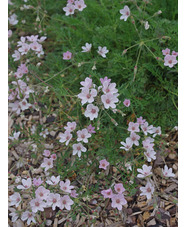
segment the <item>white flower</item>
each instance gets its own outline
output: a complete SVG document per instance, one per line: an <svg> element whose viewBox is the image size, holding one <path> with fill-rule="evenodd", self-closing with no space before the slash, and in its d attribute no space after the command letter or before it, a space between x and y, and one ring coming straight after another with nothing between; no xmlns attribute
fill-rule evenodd
<svg viewBox="0 0 186 227"><path fill-rule="evenodd" d="M132 167L130 163L126 163L125 166L127 169L128 170L132 171Z"/></svg>
<svg viewBox="0 0 186 227"><path fill-rule="evenodd" d="M71 189L75 188L73 187L75 186L70 186L70 180L68 179L66 179L65 183L64 181L60 181L60 189L65 192L70 193L71 193Z"/></svg>
<svg viewBox="0 0 186 227"><path fill-rule="evenodd" d="M103 103L105 108L108 109L110 108L108 107L115 108L116 108L115 102L116 103L119 101L117 97L118 95L119 94L114 94L114 95L110 93L108 93L106 94L101 96L101 100Z"/></svg>
<svg viewBox="0 0 186 227"><path fill-rule="evenodd" d="M167 164L166 166L165 164L164 169L162 169L163 176L166 177L175 177L175 175L176 174L172 173L172 168L168 169Z"/></svg>
<svg viewBox="0 0 186 227"><path fill-rule="evenodd" d="M71 205L75 203L70 199L71 198L67 195L66 195L62 197L61 196L60 202L60 206L59 206L61 210L65 208L68 210L72 209L71 208Z"/></svg>
<svg viewBox="0 0 186 227"><path fill-rule="evenodd" d="M156 152L153 150L149 149L145 152L144 153L146 157L148 162L151 162L152 158L154 160L156 160Z"/></svg>
<svg viewBox="0 0 186 227"><path fill-rule="evenodd" d="M31 187L32 183L31 178L26 179L28 180L22 179L22 185L18 185L17 188L20 189L27 189Z"/></svg>
<svg viewBox="0 0 186 227"><path fill-rule="evenodd" d="M18 23L17 16L16 14L12 14L8 19L10 24L12 25L16 25Z"/></svg>
<svg viewBox="0 0 186 227"><path fill-rule="evenodd" d="M23 45L17 50L21 53L21 55L27 54L30 49L30 45L26 43L21 44Z"/></svg>
<svg viewBox="0 0 186 227"><path fill-rule="evenodd" d="M90 118L90 120L94 120L93 119L98 117L99 108L98 107L93 105L94 104L88 104L87 106L84 114L85 116Z"/></svg>
<svg viewBox="0 0 186 227"><path fill-rule="evenodd" d="M60 194L55 193L57 194L51 193L50 193L47 198L47 204L48 206L52 206L52 209L55 210L57 205L58 208L60 204Z"/></svg>
<svg viewBox="0 0 186 227"><path fill-rule="evenodd" d="M67 130L70 132L75 130L76 128L76 122L67 122L67 126L64 127L66 131Z"/></svg>
<svg viewBox="0 0 186 227"><path fill-rule="evenodd" d="M40 133L39 135L44 137L42 138L46 138L46 134L47 136L49 134L48 129L46 129Z"/></svg>
<svg viewBox="0 0 186 227"><path fill-rule="evenodd" d="M145 30L148 30L150 26L148 23L148 21L145 21L144 27L145 25Z"/></svg>
<svg viewBox="0 0 186 227"><path fill-rule="evenodd" d="M86 43L85 42L85 46L82 46L83 51L80 52L90 52L91 50L92 44Z"/></svg>
<svg viewBox="0 0 186 227"><path fill-rule="evenodd" d="M87 78L86 76L85 81L81 81L80 83L83 87L81 87L80 89L86 88L88 89L92 87L92 79L88 77Z"/></svg>
<svg viewBox="0 0 186 227"><path fill-rule="evenodd" d="M57 185L58 184L60 180L60 176L54 177L56 176L52 176L49 181L48 179L46 182L46 183L50 185Z"/></svg>
<svg viewBox="0 0 186 227"><path fill-rule="evenodd" d="M18 61L19 60L21 56L19 52L20 51L15 50L13 55L12 56L14 59L14 61Z"/></svg>
<svg viewBox="0 0 186 227"><path fill-rule="evenodd" d="M122 15L120 18L120 20L124 19L124 21L128 21L127 20L130 15L130 10L128 6L126 4L123 9L120 10L120 12Z"/></svg>
<svg viewBox="0 0 186 227"><path fill-rule="evenodd" d="M147 133L148 133L152 134L152 130L153 126L152 125L148 126L148 122L145 122L142 126L141 124L141 129L142 129L145 135L147 135Z"/></svg>
<svg viewBox="0 0 186 227"><path fill-rule="evenodd" d="M151 197L154 192L154 186L149 182L148 181L145 187L140 187L140 190L143 192L140 194L141 196L144 195L148 198L146 199L151 199Z"/></svg>
<svg viewBox="0 0 186 227"><path fill-rule="evenodd" d="M73 3L75 4L75 9L79 10L80 11L81 11L85 8L87 7L85 3L84 4L84 0L77 0Z"/></svg>
<svg viewBox="0 0 186 227"><path fill-rule="evenodd" d="M19 193L17 192L16 192L8 198L10 198L10 206L14 206L14 204L17 208L18 207L21 201L21 197Z"/></svg>
<svg viewBox="0 0 186 227"><path fill-rule="evenodd" d="M83 105L88 102L88 103L92 103L94 101L94 97L98 96L97 95L97 93L96 89L91 89L85 88L83 87L81 92L82 93L78 94L78 96L81 100L82 105Z"/></svg>
<svg viewBox="0 0 186 227"><path fill-rule="evenodd" d="M36 223L36 221L34 217L36 215L34 213L29 211L26 211L22 213L21 220L26 221L27 219L27 225L30 225L31 221L34 223Z"/></svg>
<svg viewBox="0 0 186 227"><path fill-rule="evenodd" d="M12 220L11 218L12 222L17 222L15 221L19 218L19 214L15 211L17 210L13 208L9 208L9 210L12 212L8 215L12 216Z"/></svg>
<svg viewBox="0 0 186 227"><path fill-rule="evenodd" d="M153 135L154 138L156 135L161 135L161 127L160 126L158 127L153 127L151 131L152 131Z"/></svg>
<svg viewBox="0 0 186 227"><path fill-rule="evenodd" d="M100 55L104 58L106 58L106 54L110 51L106 49L108 48L104 46L104 47L99 46L98 49L98 51L97 51L99 55Z"/></svg>
<svg viewBox="0 0 186 227"><path fill-rule="evenodd" d="M39 198L41 200L46 200L50 192L50 190L48 190L42 186L39 186L35 192L36 198Z"/></svg>
<svg viewBox="0 0 186 227"><path fill-rule="evenodd" d="M142 174L138 174L137 177L142 178L146 177L152 174L151 170L152 168L152 166L148 166L144 164L142 167L142 169L138 169L136 170Z"/></svg>
<svg viewBox="0 0 186 227"><path fill-rule="evenodd" d="M34 198L36 199L32 199L30 202L30 205L33 212L36 213L38 211L44 211L45 206L46 208L46 203L39 198Z"/></svg>
<svg viewBox="0 0 186 227"><path fill-rule="evenodd" d="M72 133L71 135L70 131L66 130L65 133L59 133L58 137L60 137L60 138L59 142L64 143L62 142L67 142L65 144L67 147L72 137Z"/></svg>
<svg viewBox="0 0 186 227"><path fill-rule="evenodd" d="M113 94L118 92L118 89L114 88L116 87L116 83L110 83L110 81L108 80L106 81L105 82L104 80L102 89L103 93L108 94L106 93L110 93Z"/></svg>
<svg viewBox="0 0 186 227"><path fill-rule="evenodd" d="M17 140L18 140L20 133L21 132L14 132L13 137L9 136L8 138L12 140L12 141Z"/></svg>
<svg viewBox="0 0 186 227"><path fill-rule="evenodd" d="M73 147L73 155L79 154L78 155L78 157L81 157L81 152L86 152L87 149L80 143L76 144L74 144Z"/></svg>
<svg viewBox="0 0 186 227"><path fill-rule="evenodd" d="M53 159L51 158L44 158L44 161L41 165L42 168L45 168L45 172L46 171L51 168L53 168Z"/></svg>
<svg viewBox="0 0 186 227"><path fill-rule="evenodd" d="M128 131L133 132L140 132L139 127L139 123L129 122L129 124Z"/></svg>
<svg viewBox="0 0 186 227"><path fill-rule="evenodd" d="M30 108L31 106L31 104L27 102L28 101L24 98L20 103L19 101L19 105L22 111L23 111Z"/></svg>
<svg viewBox="0 0 186 227"><path fill-rule="evenodd" d="M133 143L131 139L132 138L127 137L129 138L126 138L126 143L122 142L120 143L124 146L122 147L119 148L121 149L125 149L123 150L127 151L131 148L132 148Z"/></svg>
<svg viewBox="0 0 186 227"><path fill-rule="evenodd" d="M77 133L77 137L78 135L77 141L80 142L78 141L83 141L84 143L88 143L88 138L92 137L91 136L91 134L87 132L89 131L85 128L86 129L78 130Z"/></svg>
<svg viewBox="0 0 186 227"><path fill-rule="evenodd" d="M141 137L134 132L132 132L130 136L131 137L128 137L130 141L131 139L131 143L137 146L139 146L139 141L138 141L140 138Z"/></svg>
<svg viewBox="0 0 186 227"><path fill-rule="evenodd" d="M65 11L65 15L68 16L72 14L74 14L75 6L74 5L69 3L70 4L65 5L67 6L62 9Z"/></svg>

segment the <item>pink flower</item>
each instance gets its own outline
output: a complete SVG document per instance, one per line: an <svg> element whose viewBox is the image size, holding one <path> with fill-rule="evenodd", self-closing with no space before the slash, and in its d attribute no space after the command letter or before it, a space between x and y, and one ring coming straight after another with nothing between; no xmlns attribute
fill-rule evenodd
<svg viewBox="0 0 186 227"><path fill-rule="evenodd" d="M176 174L172 173L172 168L168 169L168 166L166 165L165 164L164 169L162 169L163 176L166 177L175 177L175 175Z"/></svg>
<svg viewBox="0 0 186 227"><path fill-rule="evenodd" d="M105 170L106 170L107 166L109 166L110 163L106 161L106 159L99 161L100 165L99 164L99 168L101 168Z"/></svg>
<svg viewBox="0 0 186 227"><path fill-rule="evenodd" d="M45 168L45 172L46 171L51 168L53 168L53 159L51 158L44 158L44 161L41 165L42 168Z"/></svg>
<svg viewBox="0 0 186 227"><path fill-rule="evenodd" d="M154 150L150 150L149 149L145 152L144 153L145 157L146 156L148 162L151 162L152 158L154 160L156 160L156 152Z"/></svg>
<svg viewBox="0 0 186 227"><path fill-rule="evenodd" d="M30 45L26 43L21 44L23 45L17 50L22 54L20 55L24 55L27 54L30 49Z"/></svg>
<svg viewBox="0 0 186 227"><path fill-rule="evenodd" d="M124 146L122 147L119 148L121 149L125 149L123 150L128 151L131 147L132 149L133 142L129 136L127 139L126 137L126 143L122 142L120 143Z"/></svg>
<svg viewBox="0 0 186 227"><path fill-rule="evenodd" d="M96 133L97 132L93 130L95 130L95 126L94 128L91 124L87 127L88 132L92 134L92 133Z"/></svg>
<svg viewBox="0 0 186 227"><path fill-rule="evenodd" d="M158 127L153 127L152 129L153 137L155 137L157 135L161 135L161 127L160 126Z"/></svg>
<svg viewBox="0 0 186 227"><path fill-rule="evenodd" d="M8 37L9 39L12 35L12 30L8 30Z"/></svg>
<svg viewBox="0 0 186 227"><path fill-rule="evenodd" d="M151 170L152 168L152 166L147 166L145 163L142 167L142 169L137 168L139 169L136 170L142 174L138 174L137 177L140 178L144 178L152 174Z"/></svg>
<svg viewBox="0 0 186 227"><path fill-rule="evenodd" d="M51 156L50 157L54 160L58 159L57 158L56 154L51 154Z"/></svg>
<svg viewBox="0 0 186 227"><path fill-rule="evenodd" d="M104 190L101 191L101 193L104 197L105 198L112 198L113 194L111 187L110 189Z"/></svg>
<svg viewBox="0 0 186 227"><path fill-rule="evenodd" d="M71 135L70 131L66 130L65 133L59 133L58 137L60 137L59 143L60 142L62 143L67 142L65 144L67 147L72 137L72 133Z"/></svg>
<svg viewBox="0 0 186 227"><path fill-rule="evenodd" d="M62 211L65 207L68 211L69 210L71 209L71 205L75 203L70 199L71 198L67 195L66 195L62 197L61 196L59 207Z"/></svg>
<svg viewBox="0 0 186 227"><path fill-rule="evenodd" d="M67 122L67 126L64 127L66 131L67 130L70 132L74 131L76 128L76 122Z"/></svg>
<svg viewBox="0 0 186 227"><path fill-rule="evenodd" d="M141 124L141 128L145 135L147 135L147 133L148 133L152 134L152 130L153 126L152 125L148 126L148 122L145 122L142 126Z"/></svg>
<svg viewBox="0 0 186 227"><path fill-rule="evenodd" d="M85 3L84 4L84 0L77 0L73 3L75 3L75 9L79 10L80 11L81 11L85 8L87 7Z"/></svg>
<svg viewBox="0 0 186 227"><path fill-rule="evenodd" d="M37 42L34 42L30 44L30 47L32 50L37 52L42 51L42 45Z"/></svg>
<svg viewBox="0 0 186 227"><path fill-rule="evenodd" d="M115 184L114 188L117 193L122 194L125 190L125 188L124 188L122 183L117 183L119 184Z"/></svg>
<svg viewBox="0 0 186 227"><path fill-rule="evenodd" d="M27 225L30 225L31 222L36 223L36 221L34 217L36 215L34 213L29 211L26 211L22 213L21 218L22 221L26 221L27 219Z"/></svg>
<svg viewBox="0 0 186 227"><path fill-rule="evenodd" d="M106 94L101 96L101 100L104 105L105 109L109 109L109 107L114 108L116 108L115 102L116 103L119 101L117 97L118 95L119 94L114 94L114 95L110 93L108 93Z"/></svg>
<svg viewBox="0 0 186 227"><path fill-rule="evenodd" d="M128 131L131 132L140 132L139 125L138 123L130 122L129 123Z"/></svg>
<svg viewBox="0 0 186 227"><path fill-rule="evenodd" d="M10 198L10 206L14 206L14 204L17 208L18 207L21 201L21 197L19 193L17 192L16 192L8 198Z"/></svg>
<svg viewBox="0 0 186 227"><path fill-rule="evenodd" d="M18 185L17 188L20 189L27 189L31 187L32 183L31 178L26 179L28 180L22 179L22 184L24 185Z"/></svg>
<svg viewBox="0 0 186 227"><path fill-rule="evenodd" d="M44 150L43 154L45 157L49 157L50 155L50 151L48 150Z"/></svg>
<svg viewBox="0 0 186 227"><path fill-rule="evenodd" d="M137 122L139 125L143 125L146 121L145 118L144 120L142 116L141 115L138 119L137 117Z"/></svg>
<svg viewBox="0 0 186 227"><path fill-rule="evenodd" d="M29 36L26 37L29 42L37 42L38 40L38 35L35 36L33 35Z"/></svg>
<svg viewBox="0 0 186 227"><path fill-rule="evenodd" d="M77 195L76 190L71 190L71 192L70 196L74 198L77 198L78 194Z"/></svg>
<svg viewBox="0 0 186 227"><path fill-rule="evenodd" d="M92 44L86 43L85 42L85 46L82 46L83 51L80 52L90 52L91 50Z"/></svg>
<svg viewBox="0 0 186 227"><path fill-rule="evenodd" d="M94 97L98 96L97 95L97 93L96 89L92 89L84 88L84 87L80 89L82 89L81 93L78 94L78 98L82 99L81 100L82 105L83 105L88 102L88 103L92 103L94 101Z"/></svg>
<svg viewBox="0 0 186 227"><path fill-rule="evenodd" d="M70 193L71 193L71 189L75 188L73 187L75 186L70 186L70 180L68 179L66 179L65 183L64 181L60 181L60 189L65 192Z"/></svg>
<svg viewBox="0 0 186 227"><path fill-rule="evenodd" d="M73 144L73 155L79 154L78 155L78 157L81 157L81 152L86 152L87 149L80 143L76 144Z"/></svg>
<svg viewBox="0 0 186 227"><path fill-rule="evenodd" d="M132 144L137 145L135 146L139 146L139 141L138 141L140 138L141 137L134 132L132 132L130 136L131 137L128 137Z"/></svg>
<svg viewBox="0 0 186 227"><path fill-rule="evenodd" d="M75 6L73 4L69 3L66 5L67 6L62 9L65 11L65 15L68 16L74 14ZM67 58L67 60L68 60L68 59Z"/></svg>
<svg viewBox="0 0 186 227"><path fill-rule="evenodd" d="M57 205L58 208L60 205L60 195L56 193L57 194L51 193L50 193L47 198L47 204L48 206L52 206L52 209L55 210Z"/></svg>
<svg viewBox="0 0 186 227"><path fill-rule="evenodd" d="M70 60L72 57L72 53L68 51L64 53L63 54L63 59L66 60Z"/></svg>
<svg viewBox="0 0 186 227"><path fill-rule="evenodd" d="M126 107L129 107L130 105L130 100L129 99L125 99L123 103Z"/></svg>
<svg viewBox="0 0 186 227"><path fill-rule="evenodd" d="M97 53L103 57L104 58L106 58L106 54L110 51L106 49L108 48L104 46L104 47L99 46L98 49Z"/></svg>
<svg viewBox="0 0 186 227"><path fill-rule="evenodd" d="M18 61L19 60L21 56L19 52L16 50L15 50L13 55L12 56L14 59L14 61Z"/></svg>
<svg viewBox="0 0 186 227"><path fill-rule="evenodd" d="M84 114L85 116L90 118L90 120L94 120L93 119L98 117L99 108L98 107L93 105L94 104L88 104L87 106Z"/></svg>
<svg viewBox="0 0 186 227"><path fill-rule="evenodd" d="M28 67L27 69L26 64L22 64L18 67L18 71L19 69L21 73L22 72L24 74L28 73Z"/></svg>
<svg viewBox="0 0 186 227"><path fill-rule="evenodd" d="M177 56L178 56L178 52L172 51L172 55Z"/></svg>
<svg viewBox="0 0 186 227"><path fill-rule="evenodd" d="M44 137L42 138L47 138L45 137L49 134L48 129L43 130L39 135Z"/></svg>
<svg viewBox="0 0 186 227"><path fill-rule="evenodd" d="M81 81L80 83L83 87L88 88L88 89L92 87L92 79L88 77L87 78L86 76L85 81ZM82 87L81 89L83 89Z"/></svg>
<svg viewBox="0 0 186 227"><path fill-rule="evenodd" d="M165 50L162 50L163 55L169 55L170 53L170 49L166 48Z"/></svg>
<svg viewBox="0 0 186 227"><path fill-rule="evenodd" d="M152 142L155 140L149 137L148 137L143 141L142 142L144 149L149 150L153 150L154 143Z"/></svg>
<svg viewBox="0 0 186 227"><path fill-rule="evenodd" d="M46 203L38 198L34 198L36 199L32 199L30 202L30 205L33 212L36 213L38 211L44 211L45 206L46 208Z"/></svg>
<svg viewBox="0 0 186 227"><path fill-rule="evenodd" d="M126 4L123 9L120 10L120 12L122 15L120 18L121 21L123 18L124 21L128 21L127 20L130 15L130 10L128 6Z"/></svg>
<svg viewBox="0 0 186 227"><path fill-rule="evenodd" d="M146 199L151 199L151 197L154 192L154 186L149 182L148 181L145 187L140 187L140 190L143 192L140 194L141 196L144 195L148 198Z"/></svg>
<svg viewBox="0 0 186 227"><path fill-rule="evenodd" d="M44 182L42 181L41 178L36 179L35 177L33 180L33 184L38 187L39 186Z"/></svg>
<svg viewBox="0 0 186 227"><path fill-rule="evenodd" d="M16 140L18 140L19 136L20 136L20 132L15 132L14 131L13 136L12 136L7 137L13 141Z"/></svg>
<svg viewBox="0 0 186 227"><path fill-rule="evenodd" d="M102 84L106 81L109 83L110 83L111 79L108 79L108 77L103 77L105 78L100 78L100 80Z"/></svg>
<svg viewBox="0 0 186 227"><path fill-rule="evenodd" d="M176 57L175 55L169 55L169 54L165 56L164 60L164 64L165 66L169 66L171 69L176 63L177 65L178 60L177 62Z"/></svg>
<svg viewBox="0 0 186 227"><path fill-rule="evenodd" d="M122 210L122 205L128 204L127 203L127 202L124 197L123 194L115 194L117 195L113 195L111 199L112 199L112 204L110 205L114 208L117 208L118 210Z"/></svg>
<svg viewBox="0 0 186 227"><path fill-rule="evenodd" d="M50 191L51 190L48 190L42 186L39 186L35 192L36 198L39 198L41 200L46 200L48 195L49 195Z"/></svg>
<svg viewBox="0 0 186 227"><path fill-rule="evenodd" d="M58 184L60 180L60 176L54 177L56 176L52 176L49 181L48 179L46 182L46 183L50 185L57 185Z"/></svg>
<svg viewBox="0 0 186 227"><path fill-rule="evenodd" d="M78 142L81 141L85 142L83 143L88 143L88 138L92 137L91 136L91 134L87 132L89 131L86 129L81 129L83 130L78 130L77 133L78 138L77 139Z"/></svg>
<svg viewBox="0 0 186 227"><path fill-rule="evenodd" d="M114 87L116 87L116 83L111 83L107 80L108 81L103 82L103 88L102 89L103 93L108 94L106 93L110 93L113 94L118 92L118 90Z"/></svg>
<svg viewBox="0 0 186 227"><path fill-rule="evenodd" d="M19 101L19 105L22 111L23 111L30 108L31 106L31 104L27 102L28 101L24 98L20 103Z"/></svg>

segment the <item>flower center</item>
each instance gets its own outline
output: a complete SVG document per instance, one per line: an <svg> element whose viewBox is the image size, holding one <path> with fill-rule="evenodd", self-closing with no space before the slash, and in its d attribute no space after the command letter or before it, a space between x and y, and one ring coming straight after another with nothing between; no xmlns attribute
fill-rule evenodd
<svg viewBox="0 0 186 227"><path fill-rule="evenodd" d="M110 104L110 99L106 99L106 103L109 104Z"/></svg>
<svg viewBox="0 0 186 227"><path fill-rule="evenodd" d="M147 192L151 193L149 192L151 192L151 188L147 188Z"/></svg>
<svg viewBox="0 0 186 227"><path fill-rule="evenodd" d="M120 199L116 199L116 203L120 203Z"/></svg>
<svg viewBox="0 0 186 227"><path fill-rule="evenodd" d="M40 205L39 202L36 202L35 205L36 206L38 207Z"/></svg>
<svg viewBox="0 0 186 227"><path fill-rule="evenodd" d="M66 200L63 200L63 204L66 204Z"/></svg>
<svg viewBox="0 0 186 227"><path fill-rule="evenodd" d="M96 112L95 108L94 110L93 108L91 111L92 114L95 114Z"/></svg>

